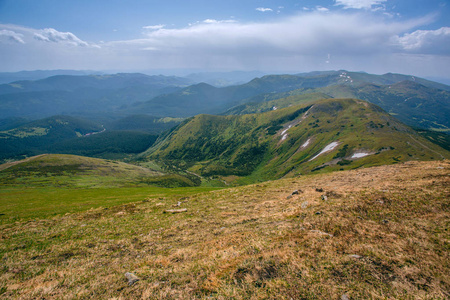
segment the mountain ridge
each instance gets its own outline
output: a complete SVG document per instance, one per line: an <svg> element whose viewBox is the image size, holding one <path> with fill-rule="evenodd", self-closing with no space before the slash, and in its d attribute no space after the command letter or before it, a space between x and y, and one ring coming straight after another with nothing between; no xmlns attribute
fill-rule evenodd
<svg viewBox="0 0 450 300"><path fill-rule="evenodd" d="M354 99L327 99L307 102L299 105L258 114L234 115L225 116L199 115L186 120L160 139L143 156L148 159L162 161L169 165L174 164L181 168L206 176L239 176L246 177L250 180L266 180L315 172L339 170L374 165L395 163L413 159L442 159L450 156L447 151L429 142L418 135L411 129L396 120L380 108L370 103Z"/></svg>

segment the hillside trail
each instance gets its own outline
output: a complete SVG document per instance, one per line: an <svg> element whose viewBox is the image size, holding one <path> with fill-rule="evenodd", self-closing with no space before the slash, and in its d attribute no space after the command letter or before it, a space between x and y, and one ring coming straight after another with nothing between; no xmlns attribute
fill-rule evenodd
<svg viewBox="0 0 450 300"><path fill-rule="evenodd" d="M0 171L2 171L11 167L22 163L27 162L34 159L47 155L48 154L40 154L42 155L33 156L22 160L11 162L10 162L0 165Z"/></svg>
<svg viewBox="0 0 450 300"><path fill-rule="evenodd" d="M409 133L410 138L423 147L434 153L438 154L442 159L445 159L445 157L440 153L428 147L416 139L410 134Z"/></svg>

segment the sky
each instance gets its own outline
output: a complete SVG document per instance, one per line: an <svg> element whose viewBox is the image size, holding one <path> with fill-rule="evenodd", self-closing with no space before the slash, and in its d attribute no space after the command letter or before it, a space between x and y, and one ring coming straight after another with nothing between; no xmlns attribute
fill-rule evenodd
<svg viewBox="0 0 450 300"><path fill-rule="evenodd" d="M450 78L450 0L220 0L0 0L0 72L11 72L25 70L51 70L60 69L158 73L179 75L180 72L203 71L260 71L270 73L296 73L321 70L337 70L362 71L378 74L390 72L415 75L425 77Z"/></svg>

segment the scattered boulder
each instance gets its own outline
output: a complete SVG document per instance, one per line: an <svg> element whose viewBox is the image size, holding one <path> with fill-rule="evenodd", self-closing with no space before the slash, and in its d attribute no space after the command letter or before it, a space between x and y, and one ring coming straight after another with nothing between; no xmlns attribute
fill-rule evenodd
<svg viewBox="0 0 450 300"><path fill-rule="evenodd" d="M126 274L125 272L125 277L126 277L128 281L128 285L131 286L135 284L136 282L140 280L137 276L132 273L128 272Z"/></svg>
<svg viewBox="0 0 450 300"><path fill-rule="evenodd" d="M291 199L294 195L298 195L299 193L303 193L303 191L301 190L296 190L292 192L291 195L288 196L287 199Z"/></svg>
<svg viewBox="0 0 450 300"><path fill-rule="evenodd" d="M321 188L316 188L316 190L315 188L316 192L323 192L323 189Z"/></svg>
<svg viewBox="0 0 450 300"><path fill-rule="evenodd" d="M327 201L328 199L329 198L325 195L322 195L321 198L322 200Z"/></svg>
<svg viewBox="0 0 450 300"><path fill-rule="evenodd" d="M342 196L342 195L336 192L332 191L328 191L324 194L328 197L337 198L341 198Z"/></svg>

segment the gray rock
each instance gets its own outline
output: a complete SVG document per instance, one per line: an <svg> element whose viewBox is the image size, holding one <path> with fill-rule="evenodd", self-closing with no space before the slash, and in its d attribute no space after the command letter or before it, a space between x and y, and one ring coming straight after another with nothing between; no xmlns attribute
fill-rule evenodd
<svg viewBox="0 0 450 300"><path fill-rule="evenodd" d="M322 195L321 198L322 200L327 201L328 199L329 198L325 195Z"/></svg>
<svg viewBox="0 0 450 300"><path fill-rule="evenodd" d="M350 258L359 259L363 258L362 257L362 256L354 254L348 255Z"/></svg>
<svg viewBox="0 0 450 300"><path fill-rule="evenodd" d="M128 281L128 285L131 286L135 284L136 282L140 280L137 276L132 273L128 272L126 274L125 272L125 277L126 277Z"/></svg>
<svg viewBox="0 0 450 300"><path fill-rule="evenodd" d="M347 294L343 294L341 297L341 300L350 300L349 296Z"/></svg>

